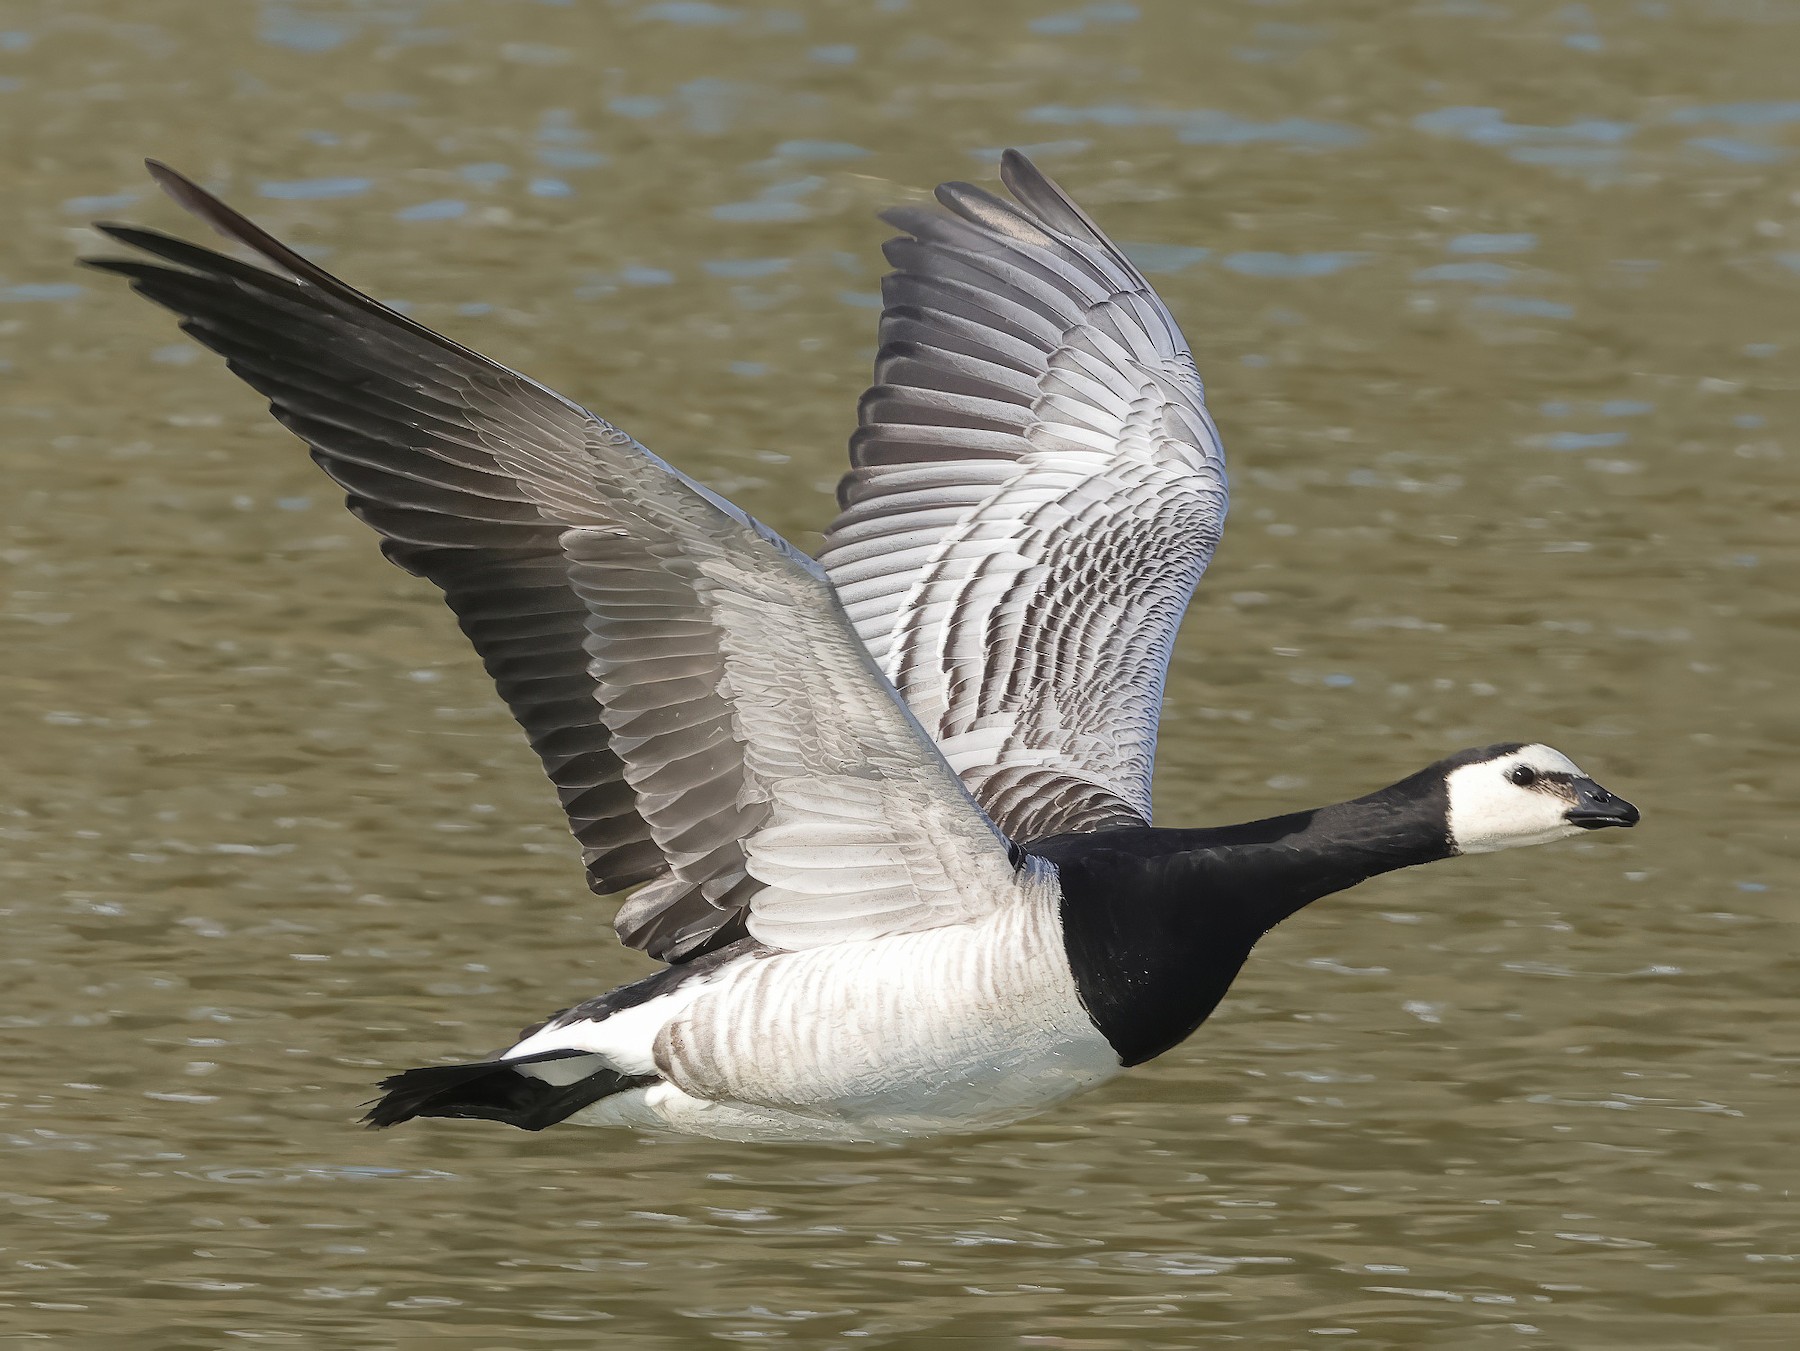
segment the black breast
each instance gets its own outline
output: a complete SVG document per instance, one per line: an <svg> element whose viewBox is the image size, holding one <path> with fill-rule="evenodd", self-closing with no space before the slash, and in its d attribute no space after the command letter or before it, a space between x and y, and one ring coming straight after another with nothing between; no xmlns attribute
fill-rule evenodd
<svg viewBox="0 0 1800 1351"><path fill-rule="evenodd" d="M1029 846L1059 868L1065 948L1078 992L1090 1016L1127 1066L1150 1059L1184 1040L1211 1014L1262 934L1312 901L1393 869L1449 856L1441 775L1433 769L1358 800L1235 826L1189 830L1135 828L1058 837Z"/></svg>
<svg viewBox="0 0 1800 1351"><path fill-rule="evenodd" d="M1068 852L1059 862L1065 948L1081 1003L1127 1067L1151 1059L1183 1041L1210 1015L1241 968L1262 928L1245 924L1229 882L1204 858L1148 859L1101 847Z"/></svg>

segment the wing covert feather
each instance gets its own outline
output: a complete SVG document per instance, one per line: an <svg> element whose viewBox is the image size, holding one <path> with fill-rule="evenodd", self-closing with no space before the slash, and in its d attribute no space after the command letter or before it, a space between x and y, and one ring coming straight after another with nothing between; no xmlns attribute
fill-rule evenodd
<svg viewBox="0 0 1800 1351"><path fill-rule="evenodd" d="M941 209L902 207L884 217L907 233L886 246L890 263L874 382L863 398L836 520L819 555L862 639L995 823L1016 840L1149 821L1151 773L1163 678L1183 611L1218 539L1228 501L1222 452L1185 339L1146 280L1067 196L1022 156L1007 151L1001 173L1015 203L955 182L937 190Z"/></svg>
<svg viewBox="0 0 1800 1351"><path fill-rule="evenodd" d="M160 182L186 207L281 270L275 273L147 230L101 227L155 258L95 261L178 314L190 335L224 355L232 371L270 399L275 416L305 440L394 561L440 586L557 786L599 891L647 881L618 913L621 937L669 961L695 956L749 932L772 946L803 947L968 921L1019 895L1030 878L1013 871L1009 844L979 808L857 638L821 568L765 527L652 455L624 433L536 383L416 324L331 277L174 172L152 166Z"/></svg>

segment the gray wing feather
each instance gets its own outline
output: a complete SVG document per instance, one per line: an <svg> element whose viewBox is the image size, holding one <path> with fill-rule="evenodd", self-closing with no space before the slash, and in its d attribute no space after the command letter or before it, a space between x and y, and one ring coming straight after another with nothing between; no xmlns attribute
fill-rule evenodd
<svg viewBox="0 0 1800 1351"><path fill-rule="evenodd" d="M576 425L574 411L554 396L369 299L311 264L181 177L157 166L157 177L180 203L283 270L283 275L153 231L102 225L107 234L160 260L97 259L92 265L125 275L140 293L177 313L190 336L223 355L234 372L268 398L276 418L310 445L314 460L346 490L349 509L379 532L387 558L438 586L540 759L582 848L590 887L603 895L671 874L641 815L599 711L584 649L587 609L570 587L557 524L546 519L483 442L484 405L514 397L540 403L539 426Z"/></svg>
<svg viewBox="0 0 1800 1351"><path fill-rule="evenodd" d="M387 554L442 588L562 794L597 891L648 881L619 912L621 937L671 961L718 947L748 931L776 946L803 946L960 921L984 912L1017 891L1006 846L859 643L817 563L579 406L373 302L303 259L181 177L158 167L158 178L182 204L283 270L285 277L149 231L101 227L163 261L101 260L94 265L129 276L137 290L181 314L183 326L261 393L347 492L352 509L382 533Z"/></svg>
<svg viewBox="0 0 1800 1351"><path fill-rule="evenodd" d="M819 554L859 634L992 819L1015 840L1149 820L1152 762L1163 675L1185 605L1216 544L1227 504L1223 456L1185 340L1149 284L1072 201L1019 154L1007 152L1001 175L1016 204L961 183L939 188L940 210L901 207L884 218L908 233L892 242L875 382L863 398L836 519Z"/></svg>
<svg viewBox="0 0 1800 1351"><path fill-rule="evenodd" d="M653 835L677 870L702 859L711 883L744 895L749 933L774 947L804 948L956 923L984 914L1019 891L1006 842L974 802L859 642L821 568L761 525L691 483L625 435L594 420L577 455L567 445L516 438L498 444L497 457L546 513L566 527L562 540L572 584L589 609L587 648L606 722ZM707 756L733 731L741 742L741 761L712 763ZM741 848L741 876L719 872L717 860Z"/></svg>

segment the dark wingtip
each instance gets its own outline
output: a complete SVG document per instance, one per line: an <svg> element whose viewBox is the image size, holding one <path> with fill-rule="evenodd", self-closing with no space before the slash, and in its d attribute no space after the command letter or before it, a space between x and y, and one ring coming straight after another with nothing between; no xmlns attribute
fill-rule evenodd
<svg viewBox="0 0 1800 1351"><path fill-rule="evenodd" d="M161 185L176 183L187 183L185 177L165 163L152 157L146 157L143 162L146 169L155 180Z"/></svg>
<svg viewBox="0 0 1800 1351"><path fill-rule="evenodd" d="M163 162L147 157L144 161L145 168L161 190L185 209L204 217L208 208L220 205L215 198L187 177Z"/></svg>
<svg viewBox="0 0 1800 1351"><path fill-rule="evenodd" d="M375 315L427 341L485 365L493 364L486 358L392 310L314 264L241 213L172 168L156 159L145 159L146 169L160 188L183 209L232 242L244 246L294 280L316 289L333 300Z"/></svg>
<svg viewBox="0 0 1800 1351"><path fill-rule="evenodd" d="M939 184L934 191L934 197L944 207L954 210L959 197L973 194L991 198L992 194L987 193L975 185L961 180L950 180Z"/></svg>
<svg viewBox="0 0 1800 1351"><path fill-rule="evenodd" d="M1085 234L1123 260L1097 223L1060 185L1020 151L1008 147L1001 155L1000 177L1004 186L1020 204L1052 228L1079 236Z"/></svg>
<svg viewBox="0 0 1800 1351"><path fill-rule="evenodd" d="M1047 181L1046 177L1030 158L1016 148L1007 148L1002 151L999 164L999 176L1003 184L1017 196L1016 182Z"/></svg>
<svg viewBox="0 0 1800 1351"><path fill-rule="evenodd" d="M79 266L105 272L117 274L130 264L129 260L114 257L80 256L74 260ZM96 222L94 228L111 238L117 239L118 235L111 228Z"/></svg>
<svg viewBox="0 0 1800 1351"><path fill-rule="evenodd" d="M154 253L156 245L166 237L140 227L118 222L97 220L90 223L91 228L112 240ZM83 262L94 261L83 258Z"/></svg>
<svg viewBox="0 0 1800 1351"><path fill-rule="evenodd" d="M112 241L138 248L146 247L144 241L148 233L140 228L123 223L104 220L90 221L90 228ZM134 260L115 257L82 256L74 260L81 266L105 272L124 275L130 278L139 264Z"/></svg>
<svg viewBox="0 0 1800 1351"><path fill-rule="evenodd" d="M293 252L237 211L184 175L156 159L145 159L145 167L160 189L183 209L206 223L223 236L247 245L274 261L285 264Z"/></svg>

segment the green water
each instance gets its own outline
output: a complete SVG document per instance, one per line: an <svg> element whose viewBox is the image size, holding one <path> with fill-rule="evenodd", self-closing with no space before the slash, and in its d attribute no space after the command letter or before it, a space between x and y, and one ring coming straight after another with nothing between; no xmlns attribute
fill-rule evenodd
<svg viewBox="0 0 1800 1351"><path fill-rule="evenodd" d="M555 1348L753 1343L801 1347L1774 1348L1800 1344L1796 1258L1796 629L1795 426L1800 423L1800 4L1785 0L1550 5L1467 3L589 3L15 0L0 7L0 443L5 675L0 786L0 1332L53 1345ZM350 1124L373 1079L392 1068L502 1044L518 1025L645 969L614 944L535 765L431 591L394 570L259 401L118 284L70 268L96 215L197 231L148 189L139 158L167 158L383 298L577 397L806 546L817 542L873 346L882 207L951 176L985 179L1002 144L1025 145L1144 263L1192 340L1232 462L1234 513L1170 673L1157 792L1164 823L1234 820L1357 794L1469 743L1547 739L1645 810L1640 830L1398 875L1318 906L1272 937L1195 1041L1103 1091L1008 1131L897 1148L752 1148L443 1122L372 1136Z"/></svg>

